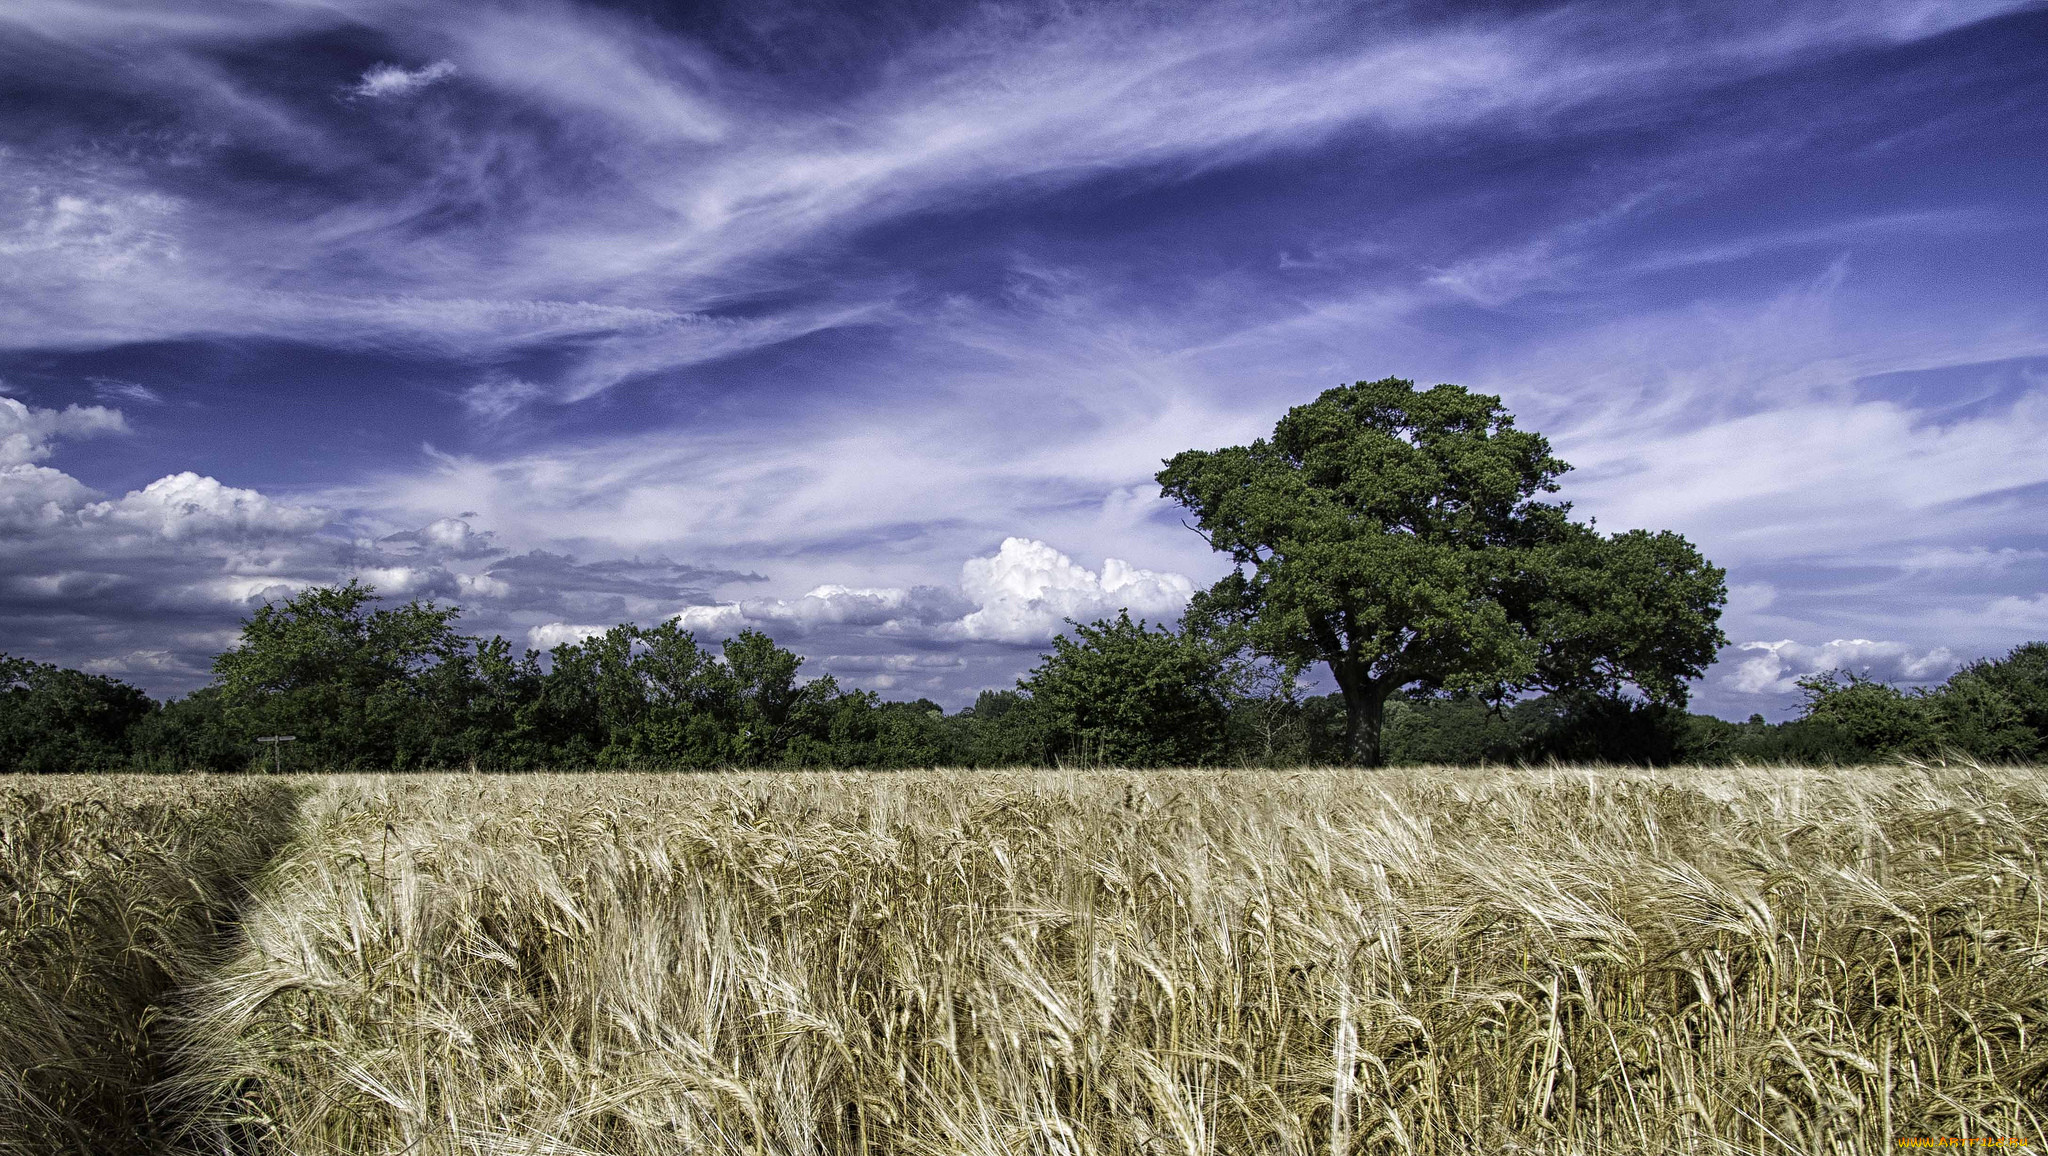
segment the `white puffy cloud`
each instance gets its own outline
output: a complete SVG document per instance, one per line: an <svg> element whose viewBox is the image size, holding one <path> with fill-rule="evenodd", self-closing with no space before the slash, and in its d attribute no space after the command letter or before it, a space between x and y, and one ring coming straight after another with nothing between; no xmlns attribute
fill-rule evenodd
<svg viewBox="0 0 2048 1156"><path fill-rule="evenodd" d="M822 624L840 624L862 626L881 626L902 617L912 600L911 591L898 588L858 588L825 583L794 600L757 601L744 604L747 615L758 620L786 623L800 627Z"/></svg>
<svg viewBox="0 0 2048 1156"><path fill-rule="evenodd" d="M929 587L873 588L824 584L795 599L760 599L685 608L678 616L684 628L713 637L728 637L746 627L788 627L799 633L827 627L854 628L882 636L921 637L936 640L1025 644L1045 642L1060 632L1068 618L1086 622L1126 609L1138 615L1168 621L1181 614L1193 592L1193 582L1183 575L1140 569L1120 559L1107 558L1099 575L1043 541L1011 536L992 556L969 559L963 566L958 592Z"/></svg>
<svg viewBox="0 0 2048 1156"><path fill-rule="evenodd" d="M530 647L547 652L558 646L578 644L592 637L605 633L608 628L603 626L573 624L562 622L553 622L530 628L527 633Z"/></svg>
<svg viewBox="0 0 2048 1156"><path fill-rule="evenodd" d="M429 594L446 583L448 577L447 572L436 568L422 568L400 565L363 567L356 570L354 576L374 587L381 595L403 598L415 597Z"/></svg>
<svg viewBox="0 0 2048 1156"><path fill-rule="evenodd" d="M170 673L183 674L198 673L199 669L190 661L176 655L168 649L150 648L133 650L115 657L91 659L83 663L80 668L91 673L119 676L125 675Z"/></svg>
<svg viewBox="0 0 2048 1156"><path fill-rule="evenodd" d="M680 564L663 557L580 562L571 555L532 551L511 557L464 516L431 519L414 529L379 535L365 532L365 514L300 505L192 472L173 474L115 498L100 494L61 470L25 461L0 466L0 633L12 650L133 678L157 692L189 690L206 678L208 658L236 638L235 621L265 602L286 599L310 587L360 578L388 598L425 598L462 607L464 632L527 637L544 649L603 630L577 623L646 620L682 600L699 601L724 582L760 580L759 575ZM106 410L32 411L18 403L0 407L15 434L17 456L41 455L52 437L120 428ZM797 601L782 617L794 621L873 621L877 592L834 587Z"/></svg>
<svg viewBox="0 0 2048 1156"><path fill-rule="evenodd" d="M508 597L512 592L512 585L489 574L478 574L456 573L454 577L459 593L466 598L500 599Z"/></svg>
<svg viewBox="0 0 2048 1156"><path fill-rule="evenodd" d="M17 533L54 527L66 521L69 516L95 496L91 490L69 475L52 468L26 464L0 466L0 529Z"/></svg>
<svg viewBox="0 0 2048 1156"><path fill-rule="evenodd" d="M967 666L965 658L954 654L925 653L921 654L893 654L829 655L819 659L820 664L835 671L866 672L870 671L903 673L958 670Z"/></svg>
<svg viewBox="0 0 2048 1156"><path fill-rule="evenodd" d="M88 520L143 531L168 539L221 536L301 533L317 529L328 521L329 515L322 510L277 502L257 491L227 486L215 479L188 471L162 478L115 501L97 503L81 511Z"/></svg>
<svg viewBox="0 0 2048 1156"><path fill-rule="evenodd" d="M19 460L0 464L0 528L35 537L35 544L59 558L66 549L100 553L146 550L133 542L137 537L172 542L205 542L204 550L217 553L225 549L224 541L301 536L326 526L330 515L324 510L276 501L257 491L233 487L189 471L163 477L117 499L98 500L100 495L65 472ZM28 411L10 399L0 397L0 422L14 420L13 436L0 438L18 458L38 457L47 452L47 443L35 440L56 433L97 432L122 429L119 412L94 407ZM31 544L25 536L12 544L24 550Z"/></svg>
<svg viewBox="0 0 2048 1156"><path fill-rule="evenodd" d="M1069 557L1041 541L1014 537L1006 539L994 556L969 560L962 568L962 593L980 607L959 621L958 634L968 639L1024 643L1044 641L1058 633L1067 618L1085 621L1126 609L1139 616L1177 618L1194 592L1192 581L1183 575L1139 569L1120 559L1107 558L1100 575L1075 563Z"/></svg>
<svg viewBox="0 0 2048 1156"><path fill-rule="evenodd" d="M29 464L46 459L52 451L54 441L61 437L80 437L129 432L121 411L98 406L68 406L61 410L31 407L11 397L0 396L0 468Z"/></svg>
<svg viewBox="0 0 2048 1156"><path fill-rule="evenodd" d="M1733 689L1745 694L1784 694L1796 690L1797 678L1823 671L1842 668L1879 681L1919 683L1938 681L1954 671L1961 663L1955 654L1945 647L1919 650L1901 642L1860 639L1837 639L1817 647L1787 639L1774 642L1754 641L1741 644L1739 649L1753 654L1739 663L1728 680Z"/></svg>

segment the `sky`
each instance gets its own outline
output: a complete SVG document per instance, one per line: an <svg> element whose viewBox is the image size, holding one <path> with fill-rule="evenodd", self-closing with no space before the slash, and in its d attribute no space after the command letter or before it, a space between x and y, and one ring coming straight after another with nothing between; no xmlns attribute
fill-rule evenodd
<svg viewBox="0 0 2048 1156"><path fill-rule="evenodd" d="M257 605L356 576L390 597L461 604L463 629L545 649L616 623L682 618L706 643L754 626L846 684L957 707L1027 671L1064 623L1116 612L1165 621L1226 568L1150 479L1174 452L1246 443L1332 385L1393 376L1490 392L1572 466L1561 495L1604 530L1674 529L1728 571L1727 650L1694 689L1695 708L1734 718L1792 713L1798 676L1835 666L1915 685L2048 632L2048 5L1997 0L1784 0L1690 4L960 3L392 3L381 0L10 0L0 7L0 651L117 676L164 696L194 689Z"/></svg>

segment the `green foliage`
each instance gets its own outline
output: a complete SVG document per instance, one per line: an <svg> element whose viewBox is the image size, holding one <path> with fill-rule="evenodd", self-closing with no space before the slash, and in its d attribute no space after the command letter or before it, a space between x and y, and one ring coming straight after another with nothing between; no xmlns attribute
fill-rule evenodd
<svg viewBox="0 0 2048 1156"><path fill-rule="evenodd" d="M1725 577L1676 534L1635 532L1608 538L1570 520L1568 504L1543 501L1567 467L1539 434L1518 430L1498 399L1446 384L1419 392L1410 381L1390 378L1332 389L1281 418L1271 439L1221 450L1181 452L1156 475L1164 494L1190 510L1213 548L1230 556L1237 569L1195 599L1188 621L1199 630L1238 629L1256 652L1290 665L1327 662L1346 704L1346 752L1365 766L1380 763L1383 704L1402 687L1473 693L1499 702L1530 689L1613 698L1629 693L1676 707L1725 639L1717 626Z"/></svg>
<svg viewBox="0 0 2048 1156"><path fill-rule="evenodd" d="M1180 632L1119 617L1073 628L1015 690L988 690L952 716L931 700L896 702L801 675L802 658L753 630L706 648L674 620L649 628L626 624L546 654L454 633L455 610L415 602L381 610L367 585L314 589L252 615L238 647L218 657L214 684L160 706L119 681L0 655L0 767L13 770L239 771L269 767L257 734L298 734L287 768L330 770L785 767L1000 767L1049 764L1328 766L1355 762L1355 697L1299 694L1300 659L1261 655L1259 615L1219 613L1216 590L1203 597ZM1904 691L1839 670L1804 679L1805 717L1780 725L1687 715L1672 703L1670 650L1645 650L1626 639L1604 650L1590 640L1712 612L1720 580L1679 538L1636 533L1603 540L1574 528L1544 549L1592 561L1543 564L1571 579L1538 586L1546 604L1530 620L1549 624L1521 694L1493 686L1411 686L1390 692L1380 709L1379 758L1390 765L1561 762L1839 764L1952 754L2020 762L2048 754L2048 643L2034 642L1964 668L1940 688Z"/></svg>
<svg viewBox="0 0 2048 1156"><path fill-rule="evenodd" d="M391 609L372 609L374 589L353 579L343 587L311 587L283 603L263 605L245 622L238 646L216 657L214 667L228 729L248 740L272 734L297 736L292 757L312 766L335 769L406 769L421 765L432 750L435 734L417 725L431 711L427 693L434 669L462 651L465 641L452 629L459 610L416 601Z"/></svg>
<svg viewBox="0 0 2048 1156"><path fill-rule="evenodd" d="M1943 743L1985 759L2017 761L2035 759L2048 753L2048 642L2031 642L2013 649L2004 659L1975 662L1956 673L1933 699L1932 706Z"/></svg>
<svg viewBox="0 0 2048 1156"><path fill-rule="evenodd" d="M1838 731L1860 758L1953 753L1986 760L2025 761L2048 753L2048 643L2032 642L2015 648L2004 659L1979 661L1963 668L1939 688L1904 691L1845 670L1828 671L1801 679L1804 720Z"/></svg>
<svg viewBox="0 0 2048 1156"><path fill-rule="evenodd" d="M1005 767L1041 764L1049 741L1043 716L1031 699L1015 690L990 689L979 692L974 705L962 712L960 731L964 753L963 764L970 767Z"/></svg>
<svg viewBox="0 0 2048 1156"><path fill-rule="evenodd" d="M1924 693L1905 693L1895 687L1838 669L1800 678L1797 683L1803 696L1802 719L1834 728L1859 756L1875 758L1899 754L1923 753L1936 743L1933 731L1934 717Z"/></svg>
<svg viewBox="0 0 2048 1156"><path fill-rule="evenodd" d="M1228 711L1227 655L1194 632L1155 631L1121 611L1116 619L1072 626L1073 637L1056 637L1053 650L1018 686L1029 695L1053 755L1092 764L1128 766L1196 765L1213 761L1223 745Z"/></svg>
<svg viewBox="0 0 2048 1156"><path fill-rule="evenodd" d="M1679 761L1695 764L1722 765L1738 763L1796 765L1828 765L1860 762L1864 758L1837 727L1822 721L1795 720L1781 724L1769 724L1759 714L1740 724L1709 716L1690 715L1685 718L1680 736Z"/></svg>
<svg viewBox="0 0 2048 1156"><path fill-rule="evenodd" d="M247 741L226 721L226 709L219 687L209 685L183 698L171 700L136 723L127 737L134 769L157 772L201 772L230 773L249 769L256 759L256 744Z"/></svg>
<svg viewBox="0 0 2048 1156"><path fill-rule="evenodd" d="M127 731L152 713L155 705L143 691L117 680L0 654L0 772L66 772L114 770L127 762Z"/></svg>

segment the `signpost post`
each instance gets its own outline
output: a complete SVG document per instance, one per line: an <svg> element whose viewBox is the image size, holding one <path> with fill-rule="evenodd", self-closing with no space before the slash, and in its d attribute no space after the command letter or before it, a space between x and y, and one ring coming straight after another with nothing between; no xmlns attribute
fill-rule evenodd
<svg viewBox="0 0 2048 1156"><path fill-rule="evenodd" d="M256 739L257 743L271 744L274 755L274 773L281 773L281 762L282 744L295 741L296 736L288 735L261 736Z"/></svg>

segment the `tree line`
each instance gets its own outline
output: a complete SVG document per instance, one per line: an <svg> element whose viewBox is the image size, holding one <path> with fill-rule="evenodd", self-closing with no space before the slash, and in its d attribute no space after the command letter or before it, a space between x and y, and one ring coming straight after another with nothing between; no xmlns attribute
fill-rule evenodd
<svg viewBox="0 0 2048 1156"><path fill-rule="evenodd" d="M120 681L0 655L0 765L16 770L245 769L261 736L292 734L295 765L327 769L814 766L1352 764L1606 759L1615 761L1856 760L1947 750L2013 760L2043 754L2044 643L1968 668L1937 690L1906 693L1843 671L1806 679L1802 717L1785 725L1727 722L1686 712L1689 688L1724 645L1725 575L1677 533L1640 530L1607 535L1549 498L1568 466L1489 395L1392 378L1337 387L1283 415L1270 439L1170 458L1154 479L1232 567L1171 627L1118 617L1071 626L1014 689L984 691L972 707L949 714L930 701L896 702L799 674L803 659L750 629L712 650L673 620L650 628L629 624L543 654L458 633L459 609L418 601L382 608L369 585L318 587L255 611L203 690L165 704ZM1304 697L1300 676L1321 664L1338 692Z"/></svg>
<svg viewBox="0 0 2048 1156"><path fill-rule="evenodd" d="M751 631L710 650L671 622L648 628L624 624L580 643L515 654L505 639L457 635L455 609L417 602L379 609L369 585L311 589L253 614L239 646L218 656L211 685L164 703L117 679L0 655L0 769L18 772L252 770L271 765L256 737L293 734L287 769L407 771L770 767L1335 765L1348 762L1343 694L1302 695L1273 668L1194 633L1119 617L1073 627L1013 690L986 690L969 707L948 713L930 700L885 701L871 691L842 689L832 677L801 679L802 658ZM1964 754L1984 759L2029 760L2048 756L2048 641L1966 667L1938 688L1905 691L1838 670L1803 679L1801 716L1787 723L1735 723L1645 701L1543 694L1500 705L1464 692L1401 692L1386 703L1381 742L1385 763L1456 764L1599 760L1636 763L1861 762L1907 755Z"/></svg>

